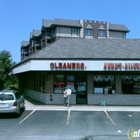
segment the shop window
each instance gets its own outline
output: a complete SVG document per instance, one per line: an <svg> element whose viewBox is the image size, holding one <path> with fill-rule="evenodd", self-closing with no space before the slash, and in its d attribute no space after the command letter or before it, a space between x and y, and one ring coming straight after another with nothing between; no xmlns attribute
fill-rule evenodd
<svg viewBox="0 0 140 140"><path fill-rule="evenodd" d="M66 86L65 79L65 75L54 75L54 93L58 94L62 94Z"/></svg>
<svg viewBox="0 0 140 140"><path fill-rule="evenodd" d="M66 81L74 81L74 76L72 75L67 75L66 77Z"/></svg>
<svg viewBox="0 0 140 140"><path fill-rule="evenodd" d="M34 90L39 92L43 92L44 94L45 90L45 86L44 79L44 75L35 75L34 78Z"/></svg>
<svg viewBox="0 0 140 140"><path fill-rule="evenodd" d="M140 75L122 75L122 93L125 94L140 94Z"/></svg>
<svg viewBox="0 0 140 140"><path fill-rule="evenodd" d="M63 94L63 92L66 86L67 89L71 89L72 90L72 94L75 94L77 90L78 91L86 91L86 86L87 76L85 75L54 75L54 85L53 83L54 93L57 94Z"/></svg>
<svg viewBox="0 0 140 140"><path fill-rule="evenodd" d="M71 89L72 93L75 93L76 89L75 91L75 88L74 75L66 75L66 85L67 89Z"/></svg>
<svg viewBox="0 0 140 140"><path fill-rule="evenodd" d="M40 75L40 92L45 93L45 88L44 75Z"/></svg>
<svg viewBox="0 0 140 140"><path fill-rule="evenodd" d="M39 75L35 75L34 78L34 89L35 91L39 91Z"/></svg>
<svg viewBox="0 0 140 140"><path fill-rule="evenodd" d="M54 81L60 82L63 81L64 83L65 79L65 75L54 75Z"/></svg>
<svg viewBox="0 0 140 140"><path fill-rule="evenodd" d="M54 93L59 93L57 94L63 93L64 90L66 86L65 82L54 82Z"/></svg>
<svg viewBox="0 0 140 140"><path fill-rule="evenodd" d="M57 94L62 93L63 93L64 90L66 86L65 79L65 75L54 75L54 93L59 93Z"/></svg>
<svg viewBox="0 0 140 140"><path fill-rule="evenodd" d="M97 94L114 94L115 92L115 80L114 75L95 75L94 78L94 93Z"/></svg>
<svg viewBox="0 0 140 140"><path fill-rule="evenodd" d="M75 77L75 81L80 81L83 82L81 81L86 82L87 80L87 76L85 75L76 75Z"/></svg>
<svg viewBox="0 0 140 140"><path fill-rule="evenodd" d="M77 90L78 92L85 91L86 91L86 82L77 82L77 87L78 85Z"/></svg>
<svg viewBox="0 0 140 140"><path fill-rule="evenodd" d="M71 89L73 94L74 92L75 94L75 81L74 83L75 80L74 75L54 75L54 93L57 94L62 94L66 86L67 89Z"/></svg>

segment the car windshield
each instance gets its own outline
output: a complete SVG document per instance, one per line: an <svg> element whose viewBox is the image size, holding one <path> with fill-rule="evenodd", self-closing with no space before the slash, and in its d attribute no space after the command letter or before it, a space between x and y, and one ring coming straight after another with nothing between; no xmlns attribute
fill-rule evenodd
<svg viewBox="0 0 140 140"><path fill-rule="evenodd" d="M6 100L13 100L14 98L12 94L0 94L0 100L3 100L1 101Z"/></svg>

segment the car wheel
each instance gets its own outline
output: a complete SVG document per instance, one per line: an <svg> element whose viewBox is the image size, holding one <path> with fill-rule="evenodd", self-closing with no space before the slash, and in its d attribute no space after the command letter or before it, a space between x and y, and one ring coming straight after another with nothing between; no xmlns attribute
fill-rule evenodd
<svg viewBox="0 0 140 140"><path fill-rule="evenodd" d="M19 117L21 113L21 110L19 106L18 109L16 113L16 116Z"/></svg>
<svg viewBox="0 0 140 140"><path fill-rule="evenodd" d="M22 107L23 112L25 109L25 102Z"/></svg>

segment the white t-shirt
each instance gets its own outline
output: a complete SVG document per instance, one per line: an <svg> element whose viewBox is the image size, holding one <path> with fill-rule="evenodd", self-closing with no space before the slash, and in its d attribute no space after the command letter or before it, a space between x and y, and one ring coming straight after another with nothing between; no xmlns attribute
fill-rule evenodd
<svg viewBox="0 0 140 140"><path fill-rule="evenodd" d="M64 97L67 97L67 90L63 91L64 95Z"/></svg>

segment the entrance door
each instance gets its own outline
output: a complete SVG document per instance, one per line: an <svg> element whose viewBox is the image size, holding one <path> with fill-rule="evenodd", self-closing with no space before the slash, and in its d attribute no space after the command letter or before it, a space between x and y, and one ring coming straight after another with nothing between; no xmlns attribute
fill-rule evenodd
<svg viewBox="0 0 140 140"><path fill-rule="evenodd" d="M122 84L122 92L125 94L132 94L133 92L133 83L130 81L123 81Z"/></svg>
<svg viewBox="0 0 140 140"><path fill-rule="evenodd" d="M87 104L87 89L86 82L76 82L76 103L79 104Z"/></svg>

